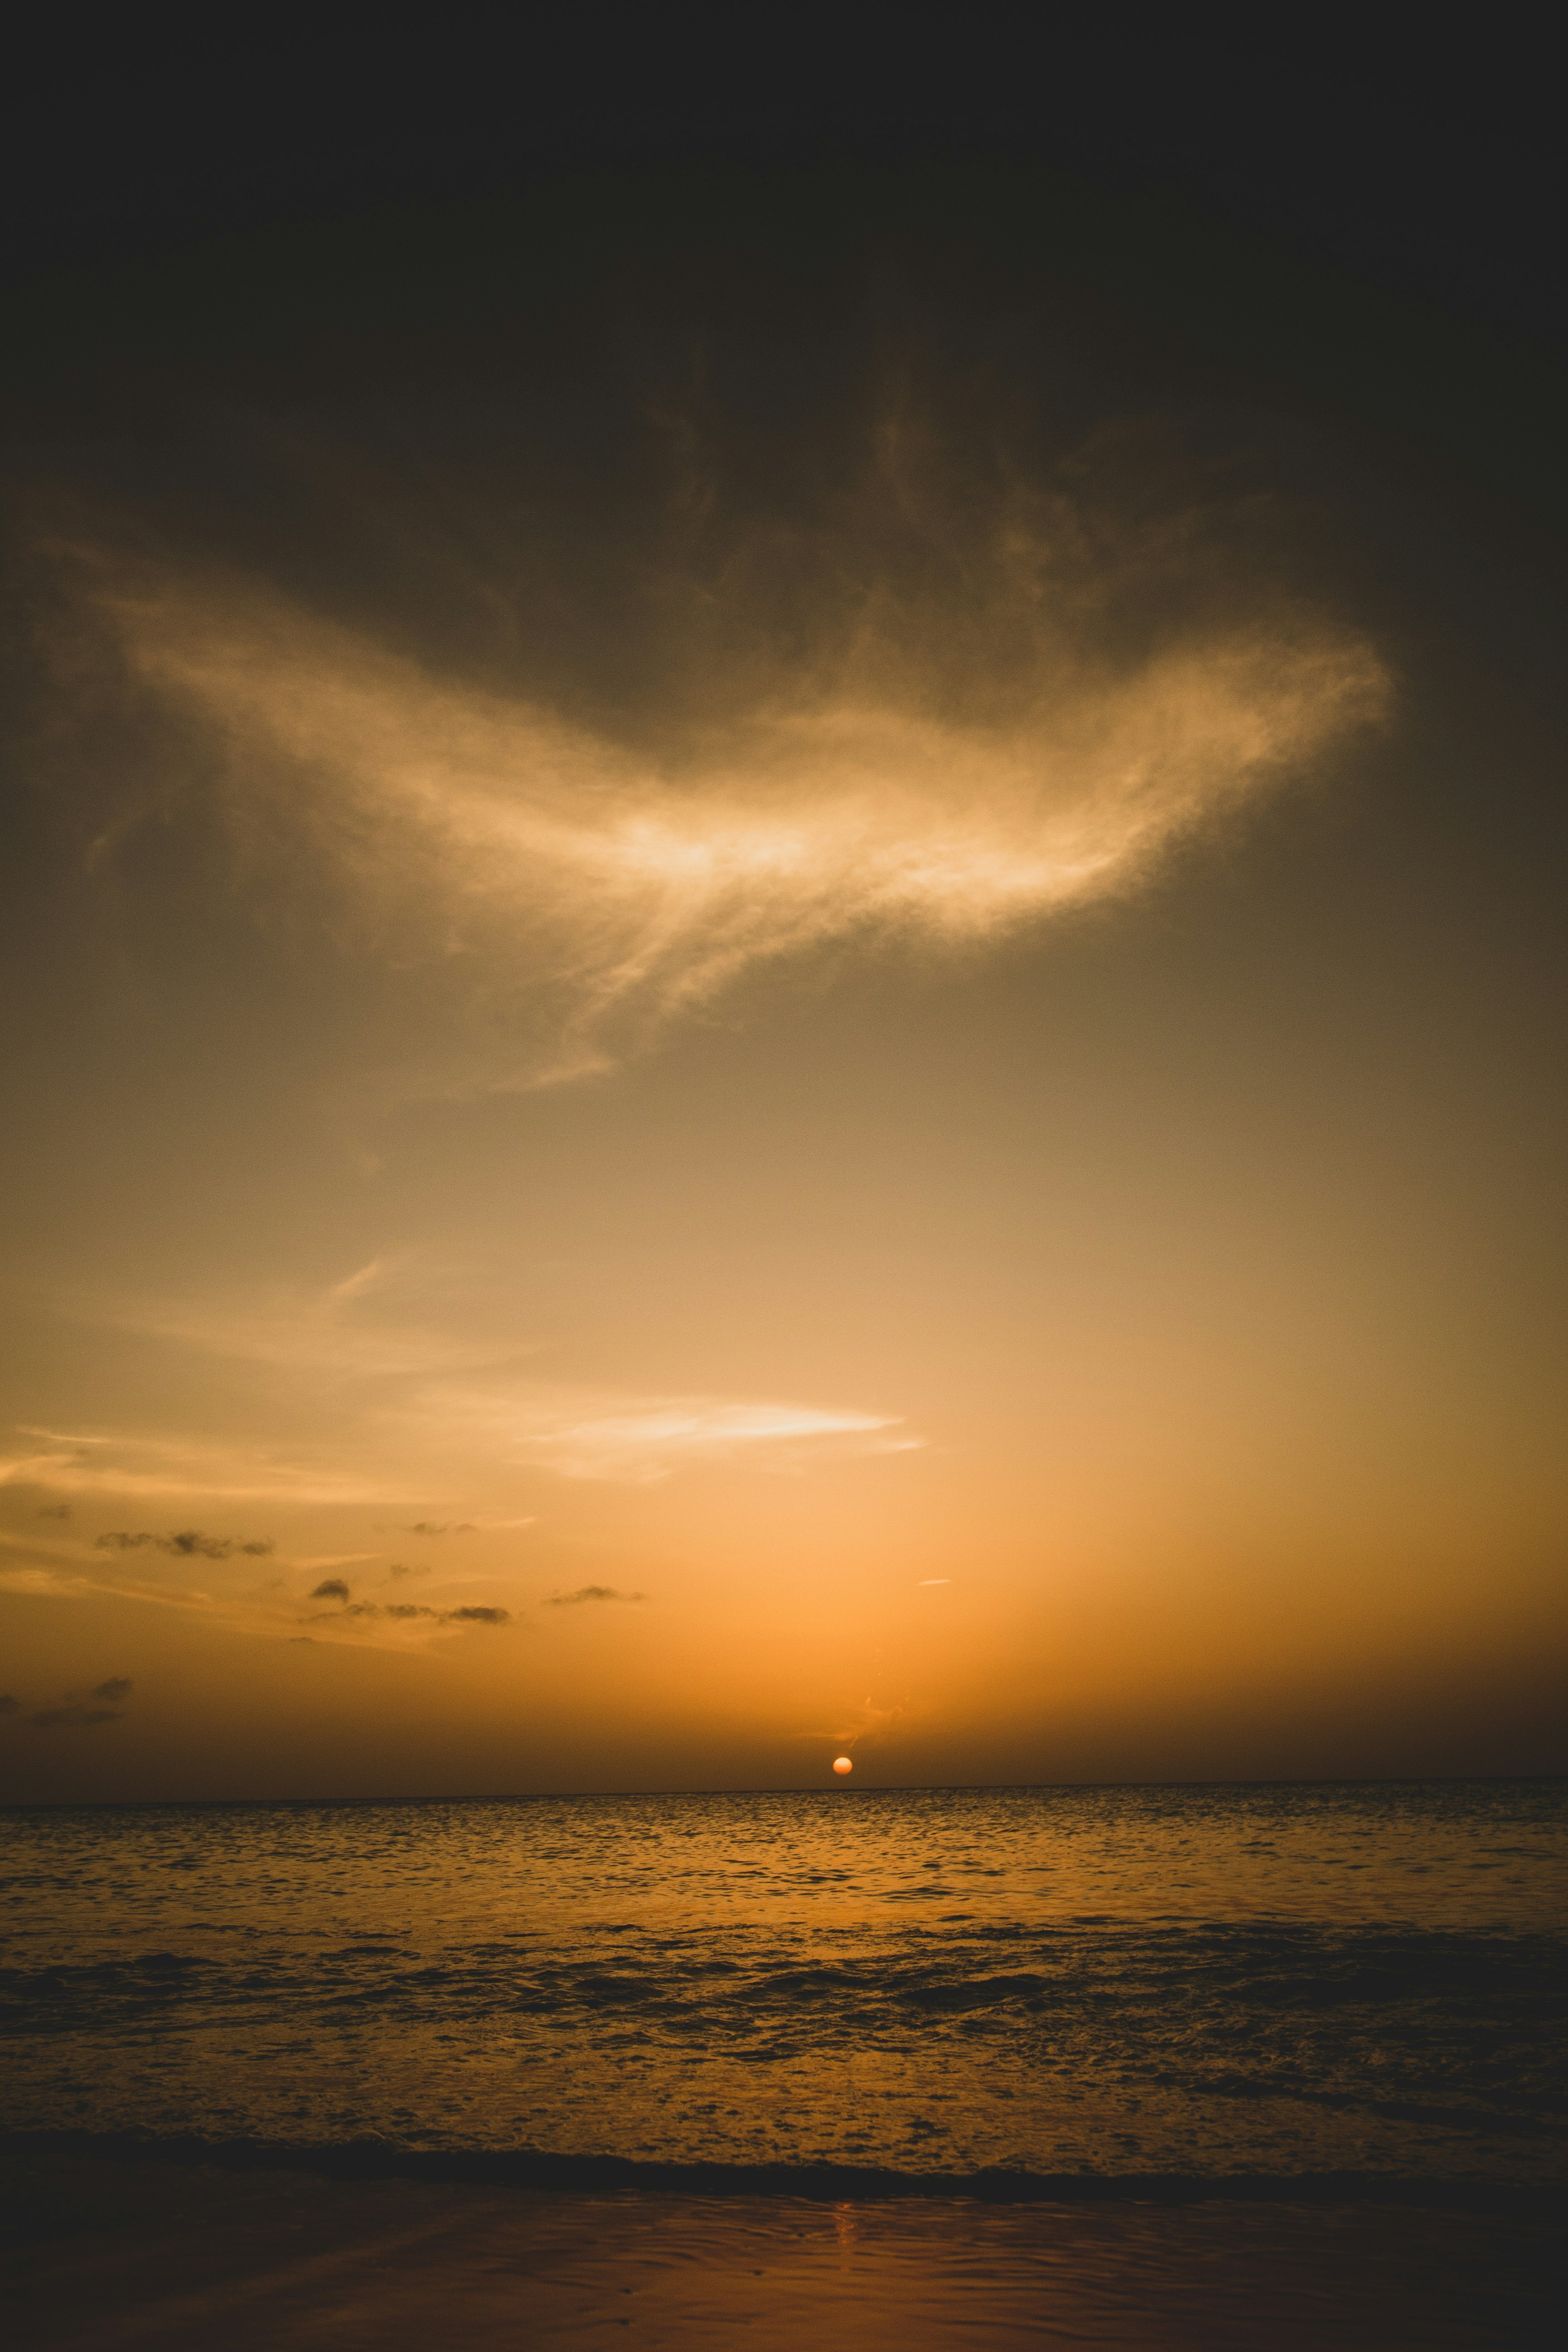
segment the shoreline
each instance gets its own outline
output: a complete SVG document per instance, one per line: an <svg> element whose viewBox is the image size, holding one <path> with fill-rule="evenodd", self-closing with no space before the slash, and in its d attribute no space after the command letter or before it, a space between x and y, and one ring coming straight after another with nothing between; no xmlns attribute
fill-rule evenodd
<svg viewBox="0 0 1568 2352"><path fill-rule="evenodd" d="M220 2340L227 2352L477 2352L621 2341L681 2352L721 2352L741 2338L760 2352L854 2344L857 2352L1026 2352L1056 2343L1132 2352L1530 2352L1557 2341L1562 2200L1535 2195L1484 2207L1214 2195L1177 2201L1124 2195L998 2200L969 2193L834 2197L641 2187L574 2190L278 2163L178 2160L169 2144L121 2156L47 2151L37 2144L0 2143L8 2240L6 2298L19 2352L203 2352Z"/></svg>
<svg viewBox="0 0 1568 2352"><path fill-rule="evenodd" d="M1568 2201L1568 2187L1491 2179L1400 2176L1367 2171L1306 2173L1033 2173L996 2167L959 2173L821 2163L803 2165L685 2162L518 2149L403 2147L374 2137L319 2143L74 2128L0 2131L0 2161L14 2163L47 2158L184 2168L231 2173L303 2173L342 2183L392 2181L565 2196L622 2195L783 2199L806 2202L968 2201L989 2206L1131 2204L1177 2208L1213 2203L1431 2210L1555 2216Z"/></svg>

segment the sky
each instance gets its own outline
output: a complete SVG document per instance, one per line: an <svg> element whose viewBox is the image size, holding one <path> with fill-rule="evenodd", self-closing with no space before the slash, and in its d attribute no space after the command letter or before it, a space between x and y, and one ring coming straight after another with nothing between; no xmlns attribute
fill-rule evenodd
<svg viewBox="0 0 1568 2352"><path fill-rule="evenodd" d="M37 269L6 437L12 859L5 928L10 1104L0 1257L0 1788L25 1801L823 1785L847 1752L858 1786L1564 1769L1559 626L1538 355L1416 285L1401 308L1316 257L1031 174L637 168L356 213L322 203Z"/></svg>

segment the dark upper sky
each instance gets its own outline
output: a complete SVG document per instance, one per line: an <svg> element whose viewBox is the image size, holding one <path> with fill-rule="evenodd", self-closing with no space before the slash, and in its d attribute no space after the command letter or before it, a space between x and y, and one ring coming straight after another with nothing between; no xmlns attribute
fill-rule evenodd
<svg viewBox="0 0 1568 2352"><path fill-rule="evenodd" d="M412 18L377 26L276 13L251 22L111 12L37 12L16 44L5 144L9 233L24 262L81 258L339 211L507 194L563 169L1010 163L1076 176L1093 193L1170 206L1362 279L1561 348L1563 274L1552 264L1563 177L1546 28L1424 25L1358 10L1198 20L1161 12L985 7L956 25L948 10L795 9L733 16L618 6L430 26Z"/></svg>

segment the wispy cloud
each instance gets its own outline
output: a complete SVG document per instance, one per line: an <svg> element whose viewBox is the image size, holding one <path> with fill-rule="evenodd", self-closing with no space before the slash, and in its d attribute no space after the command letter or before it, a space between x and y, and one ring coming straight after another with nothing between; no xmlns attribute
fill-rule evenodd
<svg viewBox="0 0 1568 2352"><path fill-rule="evenodd" d="M406 1486L363 1475L353 1470L300 1461L260 1445L224 1444L185 1435L26 1429L19 1434L43 1442L30 1449L0 1455L0 1486L38 1486L145 1504L209 1503L395 1504L406 1494Z"/></svg>
<svg viewBox="0 0 1568 2352"><path fill-rule="evenodd" d="M839 1718L835 1728L806 1731L795 1735L797 1739L828 1743L850 1754L861 1739L876 1740L891 1727L901 1713L899 1707L878 1707L868 1696L862 1705Z"/></svg>
<svg viewBox="0 0 1568 2352"><path fill-rule="evenodd" d="M56 1450L0 1462L0 1478L148 1498L155 1495L346 1503L392 1500L418 1478L428 1496L457 1495L482 1465L488 1478L499 1462L568 1478L650 1484L685 1467L740 1460L791 1471L829 1454L908 1452L923 1442L894 1414L855 1407L705 1395L638 1395L553 1383L531 1370L527 1349L471 1344L421 1319L418 1286L408 1287L405 1322L362 1334L355 1327L365 1293L340 1284L319 1292L173 1302L106 1302L101 1319L196 1351L289 1370L296 1397L311 1392L329 1403L340 1433L333 1465L315 1467L252 1448L211 1448L177 1440L35 1432ZM427 1540L522 1528L533 1514L498 1518L431 1517L395 1521L399 1532ZM106 1535L102 1544L197 1549L226 1539L184 1536Z"/></svg>
<svg viewBox="0 0 1568 2352"><path fill-rule="evenodd" d="M396 1261L384 1256L378 1256L330 1287L327 1298L334 1305L345 1304L384 1289L396 1278Z"/></svg>
<svg viewBox="0 0 1568 2352"><path fill-rule="evenodd" d="M279 1285L263 1293L219 1295L195 1299L131 1298L92 1302L82 1312L128 1329L216 1355L293 1372L304 1370L322 1379L393 1382L513 1360L524 1351L516 1341L488 1344L437 1326L419 1311L427 1302L416 1275L406 1271L395 1291L390 1276L373 1293L353 1280L314 1291ZM361 1311L374 1296L373 1312Z"/></svg>
<svg viewBox="0 0 1568 2352"><path fill-rule="evenodd" d="M767 561L732 552L721 579L649 582L699 632L718 601L749 617L744 654L718 664L706 704L636 736L595 727L540 696L478 691L294 605L255 582L117 565L100 553L79 566L86 602L106 618L135 677L223 744L235 825L253 851L279 827L308 855L401 964L415 957L497 999L555 1003L554 1035L499 1077L541 1083L605 1066L641 1022L705 1003L756 965L861 935L935 945L981 942L1138 884L1179 841L1272 791L1388 707L1388 676L1357 635L1238 574L1220 595L1191 518L1161 536L1010 484L975 522L973 497L915 478L908 434L882 436L870 511L793 533L792 559L816 581L820 634L807 643L768 604ZM375 1289L384 1272L375 1260L342 1285L344 1297Z"/></svg>
<svg viewBox="0 0 1568 2352"><path fill-rule="evenodd" d="M474 1402L476 1412L488 1412L496 1425L509 1428L516 1455L570 1478L651 1484L685 1466L749 1458L794 1464L826 1451L907 1451L919 1441L891 1434L901 1427L896 1417L859 1411L769 1402L737 1402L720 1398L612 1399L538 1396Z"/></svg>

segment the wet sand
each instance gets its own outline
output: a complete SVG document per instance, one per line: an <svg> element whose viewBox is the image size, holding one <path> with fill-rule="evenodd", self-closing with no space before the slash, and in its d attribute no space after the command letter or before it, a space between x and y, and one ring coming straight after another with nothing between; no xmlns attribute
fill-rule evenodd
<svg viewBox="0 0 1568 2352"><path fill-rule="evenodd" d="M562 2194L395 2179L342 2181L299 2170L258 2172L43 2155L5 2163L7 2308L16 2347L242 2352L286 2345L301 2352L468 2352L599 2344L873 2351L1084 2345L1141 2352L1258 2347L1498 2352L1558 2342L1557 2233L1543 2215L1398 2207L1141 2203L992 2205L960 2198L824 2202L797 2198Z"/></svg>

